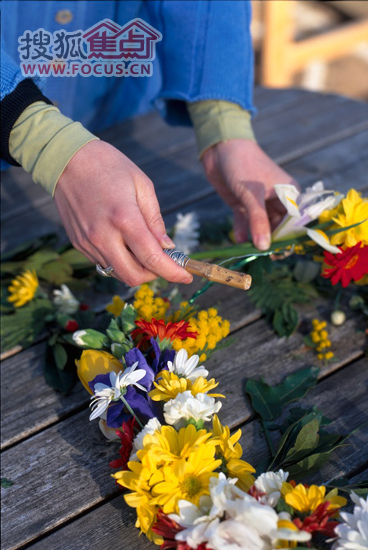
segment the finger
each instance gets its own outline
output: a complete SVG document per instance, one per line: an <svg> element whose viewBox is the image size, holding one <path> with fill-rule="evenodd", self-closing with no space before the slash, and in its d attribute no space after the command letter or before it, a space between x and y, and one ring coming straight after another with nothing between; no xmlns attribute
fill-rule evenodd
<svg viewBox="0 0 368 550"><path fill-rule="evenodd" d="M249 222L247 213L245 209L240 209L236 208L234 211L234 235L236 243L241 243L247 241L248 237L248 226Z"/></svg>
<svg viewBox="0 0 368 550"><path fill-rule="evenodd" d="M111 275L129 286L134 287L151 281L157 278L155 274L146 269L128 249L123 244L122 238L121 240L121 246L119 246L119 253L116 255L116 247L108 249L105 254L111 259L106 264L112 266L114 270Z"/></svg>
<svg viewBox="0 0 368 550"><path fill-rule="evenodd" d="M152 182L147 178L141 180L136 184L137 196L137 203L148 228L158 241L162 248L175 248L175 245L166 232L165 224L161 213L159 203Z"/></svg>
<svg viewBox="0 0 368 550"><path fill-rule="evenodd" d="M270 245L270 236L271 230L265 202L265 195L264 186L257 183L253 184L248 182L242 186L239 197L242 203L247 210L249 220L250 232L252 236L252 240L256 247L262 250L267 250Z"/></svg>
<svg viewBox="0 0 368 550"><path fill-rule="evenodd" d="M158 276L162 277L171 282L177 282L188 283L192 282L192 277L189 273L179 266L170 258L164 253L156 238L152 234L149 230L138 207L131 206L129 210L129 218L126 217L121 224L121 231L124 236L124 241L134 255L144 268Z"/></svg>

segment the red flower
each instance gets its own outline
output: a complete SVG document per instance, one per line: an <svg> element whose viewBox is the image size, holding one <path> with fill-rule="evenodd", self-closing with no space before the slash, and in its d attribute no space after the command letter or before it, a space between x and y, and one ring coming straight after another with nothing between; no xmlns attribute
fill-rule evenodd
<svg viewBox="0 0 368 550"><path fill-rule="evenodd" d="M198 334L197 332L192 332L188 331L189 323L184 321L176 322L168 322L167 324L162 320L157 320L153 317L151 323L142 319L135 322L138 327L132 333L132 338L135 339L138 337L142 336L137 343L137 347L140 348L146 344L152 337L157 338L161 341L166 339L172 341L178 338L182 340L189 337L193 338L197 338Z"/></svg>
<svg viewBox="0 0 368 550"><path fill-rule="evenodd" d="M64 327L65 330L69 332L75 332L77 329L78 331L79 326L76 320L69 319L66 323Z"/></svg>
<svg viewBox="0 0 368 550"><path fill-rule="evenodd" d="M80 312L81 311L85 311L90 309L90 306L88 304L82 303L81 303L79 307Z"/></svg>
<svg viewBox="0 0 368 550"><path fill-rule="evenodd" d="M119 450L120 458L112 461L109 464L110 467L115 468L119 468L123 470L128 470L127 465L132 449L133 445L134 433L134 425L135 419L133 416L127 423L123 422L121 430L116 430L116 433L119 437L121 441L121 446Z"/></svg>
<svg viewBox="0 0 368 550"><path fill-rule="evenodd" d="M303 519L303 522L301 519L297 518L293 520L294 524L298 527L299 530L303 530L308 532L312 534L318 532L326 536L330 537L334 537L337 535L334 532L335 527L340 523L336 521L329 521L332 516L336 514L336 509L328 510L331 502L327 501L318 506L311 515Z"/></svg>
<svg viewBox="0 0 368 550"><path fill-rule="evenodd" d="M359 242L353 247L347 248L345 251L342 247L338 247L341 251L341 253L335 255L326 251L324 253L324 259L326 266L322 274L323 277L331 279L331 283L335 285L340 281L343 288L347 287L351 280L357 281L368 273L368 247L361 248L361 243Z"/></svg>
<svg viewBox="0 0 368 550"><path fill-rule="evenodd" d="M191 549L186 542L180 541L175 540L175 535L184 529L184 528L171 519L165 514L160 510L157 514L157 518L156 522L152 528L152 532L153 531L164 538L164 543L160 546L161 550L171 549L184 550L191 550ZM197 550L206 550L207 546L203 543L197 547Z"/></svg>

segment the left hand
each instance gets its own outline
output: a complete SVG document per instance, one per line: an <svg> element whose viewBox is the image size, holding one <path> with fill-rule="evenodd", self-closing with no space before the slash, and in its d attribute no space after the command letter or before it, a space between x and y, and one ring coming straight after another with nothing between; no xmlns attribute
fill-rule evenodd
<svg viewBox="0 0 368 550"><path fill-rule="evenodd" d="M203 154L202 161L207 178L224 201L232 208L234 215L234 235L237 242L245 242L248 238L248 228L251 234L254 245L261 250L267 250L271 242L271 232L279 223L287 211L278 199L274 188L275 184L292 184L298 187L296 181L273 161L254 141L242 139L234 139L214 145Z"/></svg>

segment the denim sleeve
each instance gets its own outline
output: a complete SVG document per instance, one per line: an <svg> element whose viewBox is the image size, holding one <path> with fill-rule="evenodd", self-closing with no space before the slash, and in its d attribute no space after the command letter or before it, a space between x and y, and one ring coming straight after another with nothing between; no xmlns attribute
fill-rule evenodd
<svg viewBox="0 0 368 550"><path fill-rule="evenodd" d="M149 2L151 19L152 24L163 34L162 42L157 44L157 53L162 74L162 86L158 98L158 106L169 123L190 123L185 103L212 99L229 101L237 104L251 113L255 112L252 96L253 88L253 51L250 31L251 15L251 4L249 0L228 1L224 0L194 2L190 0L171 0L158 2Z"/></svg>

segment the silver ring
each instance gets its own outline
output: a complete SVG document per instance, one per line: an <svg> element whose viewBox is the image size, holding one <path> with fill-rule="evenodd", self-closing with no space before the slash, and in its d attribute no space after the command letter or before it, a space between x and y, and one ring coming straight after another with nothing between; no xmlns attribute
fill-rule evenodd
<svg viewBox="0 0 368 550"><path fill-rule="evenodd" d="M111 274L114 270L111 265L106 268L104 268L99 264L101 263L97 263L96 266L96 271L101 275L105 277L111 277Z"/></svg>

